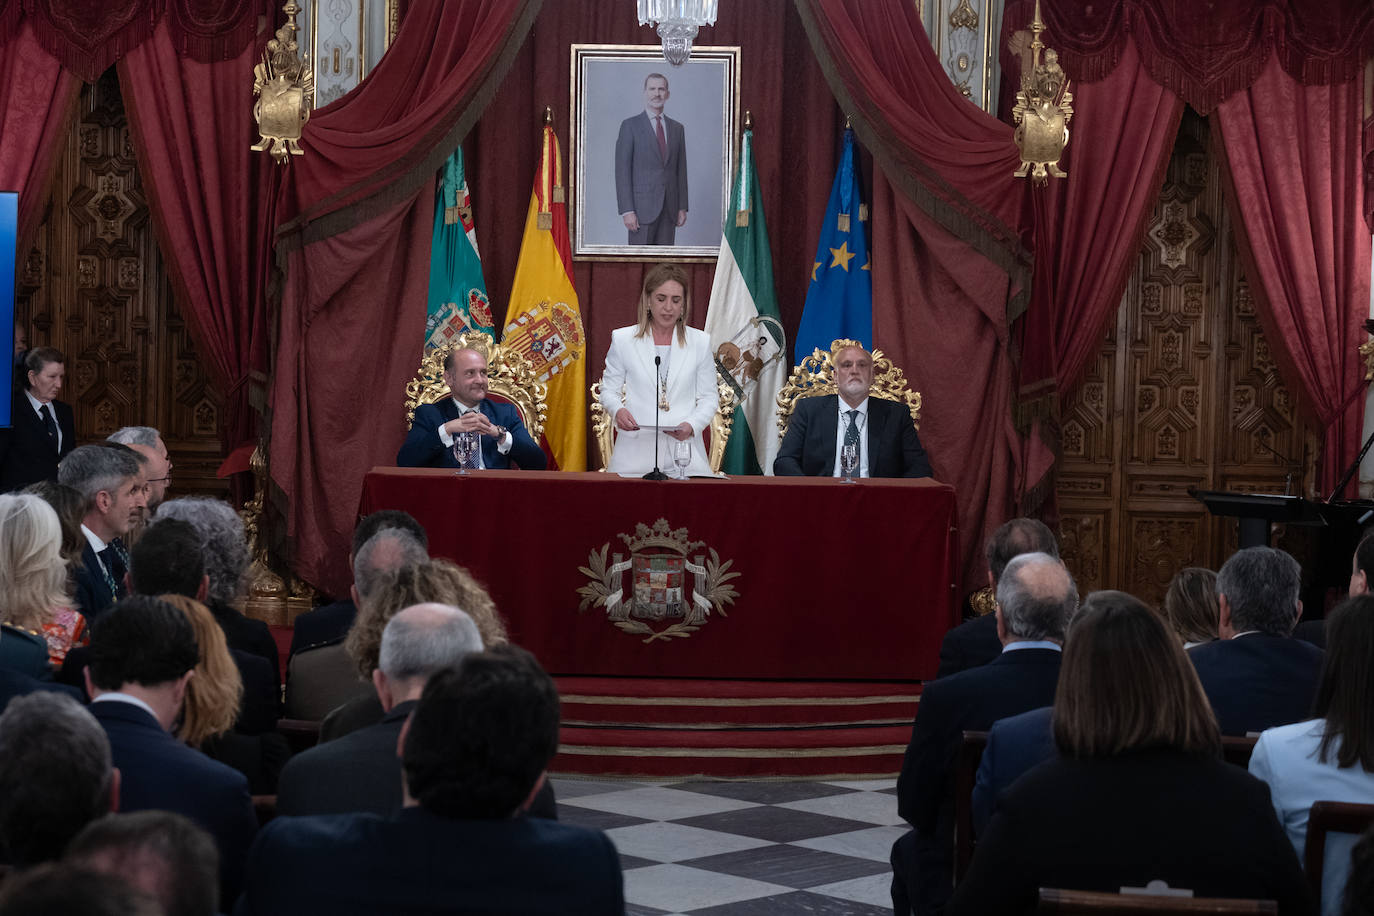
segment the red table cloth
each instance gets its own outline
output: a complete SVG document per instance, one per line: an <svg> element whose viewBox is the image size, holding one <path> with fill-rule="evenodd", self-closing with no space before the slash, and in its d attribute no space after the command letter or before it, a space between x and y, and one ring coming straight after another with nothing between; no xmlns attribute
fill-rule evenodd
<svg viewBox="0 0 1374 916"><path fill-rule="evenodd" d="M553 675L809 679L927 679L935 676L940 638L957 620L956 587L959 560L953 487L930 480L866 480L850 483L828 478L743 478L653 482L598 473L478 471L464 476L449 470L378 468L366 475L360 512L402 508L417 518L429 534L431 554L462 564L488 587L516 642L533 652Z"/></svg>

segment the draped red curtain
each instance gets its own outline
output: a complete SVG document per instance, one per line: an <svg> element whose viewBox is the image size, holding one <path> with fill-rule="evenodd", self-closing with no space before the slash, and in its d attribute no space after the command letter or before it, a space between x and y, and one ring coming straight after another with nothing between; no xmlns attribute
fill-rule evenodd
<svg viewBox="0 0 1374 916"><path fill-rule="evenodd" d="M181 308L195 337L197 348L224 399L220 434L226 452L257 438L257 416L250 403L250 376L268 369L269 316L266 299L273 221L273 190L277 167L268 157L249 150L257 136L251 114L255 48L250 44L234 60L205 64L181 55L165 21L151 37L119 62L118 71L132 137L160 247Z"/></svg>
<svg viewBox="0 0 1374 916"><path fill-rule="evenodd" d="M425 313L435 172L480 114L521 43L540 4L531 0L451 0L414 6L386 56L355 91L313 114L301 143L306 152L286 166L278 201L276 251L284 277L271 395L270 472L299 575L334 594L345 594L349 580L347 552L363 478L372 465L393 463L404 421L403 385L416 369Z"/></svg>
<svg viewBox="0 0 1374 916"><path fill-rule="evenodd" d="M1366 338L1360 326L1369 313L1371 236L1363 215L1364 179L1361 157L1363 104L1360 79L1329 86L1299 84L1273 57L1252 86L1220 103L1212 121L1214 134L1223 149L1228 201L1235 214L1241 259L1259 307L1257 313L1286 380L1302 390L1325 429L1325 442L1318 470L1319 488L1331 487L1358 450L1361 439L1363 365L1356 348Z"/></svg>
<svg viewBox="0 0 1374 916"><path fill-rule="evenodd" d="M0 190L19 191L18 252L26 253L45 209L57 153L70 127L72 113L79 93L80 82L60 66L59 62L39 45L29 24L14 27L18 33L0 49Z"/></svg>

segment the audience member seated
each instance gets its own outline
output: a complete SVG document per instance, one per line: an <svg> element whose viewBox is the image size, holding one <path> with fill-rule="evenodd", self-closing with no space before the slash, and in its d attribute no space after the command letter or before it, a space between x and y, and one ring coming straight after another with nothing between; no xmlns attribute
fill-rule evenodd
<svg viewBox="0 0 1374 916"><path fill-rule="evenodd" d="M93 715L72 697L49 692L41 692L13 699L0 717L0 843L7 861L20 868L58 859L69 842L89 823L118 808L120 801L119 774L112 769L111 744Z"/></svg>
<svg viewBox="0 0 1374 916"><path fill-rule="evenodd" d="M1159 881L1197 896L1277 900L1280 913L1311 913L1312 900L1299 863L1271 809L1265 784L1220 759L1220 737L1212 711L1179 642L1159 615L1129 595L1113 593L1090 598L1068 641L1053 714L1055 740L1061 755L1026 774L1007 792L945 914L1034 913L1039 887L1115 892Z"/></svg>
<svg viewBox="0 0 1374 916"><path fill-rule="evenodd" d="M62 543L61 552L73 577L82 564L82 555L87 542L81 528L84 512L84 502L80 493L71 487L60 484L53 480L45 480L26 487L23 492L40 497L52 507L58 516L62 531Z"/></svg>
<svg viewBox="0 0 1374 916"><path fill-rule="evenodd" d="M360 613L344 645L360 677L370 683L379 663L381 636L386 625L399 610L415 604L438 603L460 608L473 619L486 647L507 643L505 626L485 588L463 568L445 559L436 559L381 575L373 592L360 604ZM384 714L375 692L369 692L332 712L322 723L320 741L329 741L381 720Z"/></svg>
<svg viewBox="0 0 1374 916"><path fill-rule="evenodd" d="M1370 593L1370 582L1374 580L1374 530L1363 536L1356 548L1352 558L1352 569L1348 589L1348 597L1356 597ZM1294 629L1293 636L1325 650L1327 644L1326 619L1319 618L1300 621Z"/></svg>
<svg viewBox="0 0 1374 916"><path fill-rule="evenodd" d="M1301 573L1297 562L1287 553L1270 547L1252 547L1236 552L1218 572L1219 640L1194 648L1188 653L1215 712L1222 735L1242 735L1307 719L1311 710L1323 657L1322 650L1289 636L1303 608L1299 597Z"/></svg>
<svg viewBox="0 0 1374 916"><path fill-rule="evenodd" d="M992 663L925 684L897 787L899 813L914 829L896 841L892 850L894 911L902 915L914 909L919 914L939 911L951 894L953 867L953 766L963 730L986 730L997 720L1052 703L1059 672L1061 649L1066 626L1077 605L1076 585L1059 558L1035 551L1014 557L1007 565L998 583L996 618L998 635L1005 649Z"/></svg>
<svg viewBox="0 0 1374 916"><path fill-rule="evenodd" d="M1374 804L1374 596L1364 595L1344 601L1328 619L1329 644L1317 692L1313 720L1266 730L1259 737L1249 763L1250 772L1269 784L1273 807L1299 857L1304 853L1310 808L1318 800ZM1323 914L1339 914L1355 836L1331 833L1326 842L1321 898Z"/></svg>
<svg viewBox="0 0 1374 916"><path fill-rule="evenodd" d="M290 656L309 648L339 641L345 637L356 616L358 599L356 581L347 598L302 614L294 619ZM349 557L349 570L354 571L357 557L362 546L384 528L393 528L408 531L428 554L428 538L424 528L409 513L398 510L383 510L369 514L359 522L354 531Z"/></svg>
<svg viewBox="0 0 1374 916"><path fill-rule="evenodd" d="M429 677L438 671L458 665L470 653L482 651L483 644L475 624L467 614L450 606L430 603L412 606L397 613L387 624L383 633L379 667L371 678L385 715L379 723L360 729L341 738L318 745L294 757L284 768L278 792L277 815L304 815L369 812L388 817L400 810L402 804L401 773L396 744L408 716L415 706Z"/></svg>
<svg viewBox="0 0 1374 916"><path fill-rule="evenodd" d="M118 603L94 623L86 680L93 699L91 710L109 736L114 764L120 771L121 811L160 809L185 814L215 837L221 860L221 899L227 905L235 899L242 879L244 858L258 825L244 775L181 743L170 733L182 711L187 686L199 658L192 625L180 611L163 601L139 594Z"/></svg>
<svg viewBox="0 0 1374 916"><path fill-rule="evenodd" d="M530 654L512 646L469 655L459 667L432 675L410 719L402 743L405 808L390 819L371 814L276 818L263 829L252 851L238 915L328 913L338 916L402 912L416 916L451 912L545 914L623 914L625 906L618 854L604 833L538 818L515 817L535 795L558 745L558 697L552 681Z"/></svg>
<svg viewBox="0 0 1374 916"><path fill-rule="evenodd" d="M288 717L318 721L323 719L333 710L353 700L374 695L369 680L359 677L357 668L340 639L305 649L291 658L289 664L287 705ZM360 605L368 600L385 574L425 562L429 558L424 541L416 537L409 528L381 528L360 546L353 563L355 582L350 590Z"/></svg>
<svg viewBox="0 0 1374 916"><path fill-rule="evenodd" d="M1002 644L998 636L995 613L988 613L964 622L947 633L941 643L937 679L991 662L1001 654ZM987 541L986 554L989 587L995 592L1006 565L1015 555L1032 552L1041 552L1058 558L1058 546L1052 531L1040 521L1027 518L1016 518L1001 525Z"/></svg>
<svg viewBox="0 0 1374 916"><path fill-rule="evenodd" d="M77 490L83 499L84 511L81 530L86 541L75 581L75 602L89 625L113 603L126 596L124 580L128 559L119 539L141 520L146 503L146 488L136 453L124 446L101 444L75 448L59 465L58 482Z"/></svg>
<svg viewBox="0 0 1374 916"><path fill-rule="evenodd" d="M39 867L23 875L7 880L0 889L0 916L123 916L164 916L163 911L154 898L134 888L120 878L84 869L74 869L53 862Z"/></svg>
<svg viewBox="0 0 1374 916"><path fill-rule="evenodd" d="M1216 584L1217 575L1209 569L1188 566L1175 574L1167 589L1162 607L1165 618L1182 642L1186 650L1218 639L1219 609Z"/></svg>
<svg viewBox="0 0 1374 916"><path fill-rule="evenodd" d="M995 812L1001 795L1022 775L1037 765L1057 755L1052 726L1053 706L1045 706L997 721L991 726L976 775L971 801L972 824L975 836L981 836ZM1072 626L1067 637L1072 639Z"/></svg>
<svg viewBox="0 0 1374 916"><path fill-rule="evenodd" d="M257 795L275 794L279 773L291 753L286 739L274 731L244 735L233 730L241 710L242 682L223 633L211 613L203 604L181 595L164 595L160 598L183 613L192 625L199 650L199 659L187 688L182 717L175 734L186 744L243 773L248 778L250 793Z"/></svg>
<svg viewBox="0 0 1374 916"><path fill-rule="evenodd" d="M1374 916L1374 827L1362 835L1354 845L1351 857L1349 878L1347 882L1341 912L1342 916Z"/></svg>
<svg viewBox="0 0 1374 916"><path fill-rule="evenodd" d="M68 585L68 568L61 554L61 525L56 512L38 496L25 494L13 495L0 495L0 621L26 633L39 636L45 641L47 661L53 666L59 666L72 646L86 641L84 617L74 609ZM24 672L37 676L51 675L51 668L45 665L40 670Z"/></svg>
<svg viewBox="0 0 1374 916"><path fill-rule="evenodd" d="M72 866L120 878L137 890L150 895L161 905L163 916L213 916L219 911L218 892L218 854L212 837L186 817L168 811L145 811L119 815L110 815L89 824L69 845L63 862Z"/></svg>
<svg viewBox="0 0 1374 916"><path fill-rule="evenodd" d="M210 577L205 602L225 632L230 647L260 656L271 664L275 684L281 684L279 653L275 642L265 622L245 617L240 611L247 589L246 573L250 562L250 553L240 516L229 504L220 500L202 497L187 497L164 502L158 509L156 519L171 518L189 522L202 537L205 572Z"/></svg>

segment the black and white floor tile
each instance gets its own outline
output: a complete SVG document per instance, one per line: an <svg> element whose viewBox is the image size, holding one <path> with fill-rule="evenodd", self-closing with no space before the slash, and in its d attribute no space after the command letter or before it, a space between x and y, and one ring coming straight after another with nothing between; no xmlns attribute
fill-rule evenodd
<svg viewBox="0 0 1374 916"><path fill-rule="evenodd" d="M791 914L878 916L891 913L889 852L893 843L906 829L897 813L894 780L824 782L614 781L554 777L561 821L605 830L620 852L624 872L627 912L633 916L780 916Z"/></svg>

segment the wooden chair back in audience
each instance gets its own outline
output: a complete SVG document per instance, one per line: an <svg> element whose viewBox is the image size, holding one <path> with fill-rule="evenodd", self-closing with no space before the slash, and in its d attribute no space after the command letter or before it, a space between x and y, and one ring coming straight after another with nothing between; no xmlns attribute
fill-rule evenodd
<svg viewBox="0 0 1374 916"><path fill-rule="evenodd" d="M987 743L988 733L983 731L964 731L957 759L955 774L955 858L954 879L956 885L961 881L969 868L975 845L972 821L972 795L980 762Z"/></svg>
<svg viewBox="0 0 1374 916"><path fill-rule="evenodd" d="M285 738L292 754L297 754L309 749L318 744L321 725L321 721L287 718L280 718L277 723L277 732Z"/></svg>
<svg viewBox="0 0 1374 916"><path fill-rule="evenodd" d="M1309 815L1304 853L1304 869L1313 892L1317 911L1321 912L1321 901L1326 835L1331 832L1361 835L1374 823L1374 804L1351 803L1321 800L1314 803Z"/></svg>
<svg viewBox="0 0 1374 916"><path fill-rule="evenodd" d="M1257 740L1257 736L1222 736L1222 755L1226 762L1244 769L1248 769L1248 764Z"/></svg>
<svg viewBox="0 0 1374 916"><path fill-rule="evenodd" d="M1278 914L1278 907L1276 901L1221 898L1198 898L1167 895L1107 893L1048 888L1040 888L1037 913L1064 914L1091 914L1095 916L1159 916L1163 914Z"/></svg>

